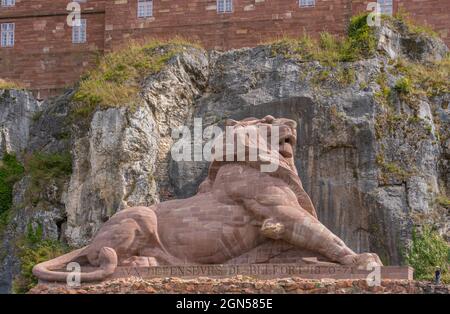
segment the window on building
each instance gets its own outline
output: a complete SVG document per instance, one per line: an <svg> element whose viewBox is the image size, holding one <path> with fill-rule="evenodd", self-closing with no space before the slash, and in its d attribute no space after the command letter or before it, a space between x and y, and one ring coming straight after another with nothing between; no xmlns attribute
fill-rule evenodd
<svg viewBox="0 0 450 314"><path fill-rule="evenodd" d="M86 33L87 23L86 19L82 19L80 20L80 24L79 26L75 26L75 24L72 28L72 42L77 44L80 43L85 43L86 41Z"/></svg>
<svg viewBox="0 0 450 314"><path fill-rule="evenodd" d="M138 17L142 18L149 17L153 16L153 1L151 0L138 0L138 9L137 13Z"/></svg>
<svg viewBox="0 0 450 314"><path fill-rule="evenodd" d="M217 12L220 13L229 13L233 12L233 1L231 0L217 0Z"/></svg>
<svg viewBox="0 0 450 314"><path fill-rule="evenodd" d="M15 0L1 0L1 6L4 7L15 6Z"/></svg>
<svg viewBox="0 0 450 314"><path fill-rule="evenodd" d="M391 0L379 0L377 1L380 6L380 12L381 14L392 15L393 13L393 1Z"/></svg>
<svg viewBox="0 0 450 314"><path fill-rule="evenodd" d="M315 0L299 0L299 3L300 7L314 7L315 5Z"/></svg>
<svg viewBox="0 0 450 314"><path fill-rule="evenodd" d="M13 23L5 23L1 24L1 47L13 47L14 45L14 38L15 24Z"/></svg>

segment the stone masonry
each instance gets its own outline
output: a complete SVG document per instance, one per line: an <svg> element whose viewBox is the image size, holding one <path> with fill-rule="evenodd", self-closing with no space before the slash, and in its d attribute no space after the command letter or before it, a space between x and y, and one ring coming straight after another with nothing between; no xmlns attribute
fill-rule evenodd
<svg viewBox="0 0 450 314"><path fill-rule="evenodd" d="M309 280L296 277L279 279L259 279L242 276L234 276L236 277L220 279L203 277L192 279L170 278L162 278L147 280L135 277L111 280L100 284L91 285L76 289L67 287L63 285L50 285L40 284L31 290L29 294L159 294L163 293L208 294L242 293L249 294L385 294L389 293L400 294L449 294L450 285L434 285L428 282L423 282L403 280L383 280L379 286L370 287L365 279L355 279L337 280L331 279Z"/></svg>

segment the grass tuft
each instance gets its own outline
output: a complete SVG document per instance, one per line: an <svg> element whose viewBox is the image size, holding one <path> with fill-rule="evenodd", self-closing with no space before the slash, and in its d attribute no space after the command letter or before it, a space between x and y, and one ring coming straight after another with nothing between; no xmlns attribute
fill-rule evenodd
<svg viewBox="0 0 450 314"><path fill-rule="evenodd" d="M407 95L411 93L413 89L411 81L408 77L403 77L396 81L394 88L396 92L402 95Z"/></svg>
<svg viewBox="0 0 450 314"><path fill-rule="evenodd" d="M161 41L155 40L145 43L132 42L126 47L117 51L105 55L99 62L98 66L87 74L81 81L78 89L73 99L75 102L74 114L81 116L87 116L98 107L105 108L126 106L131 107L135 106L138 101L138 97L139 89L143 79L147 76L159 72L163 68L172 57L187 47L197 47L197 45L180 39L174 39L169 41Z"/></svg>
<svg viewBox="0 0 450 314"><path fill-rule="evenodd" d="M439 205L449 210L450 210L450 198L440 195L442 196L437 197L437 201Z"/></svg>
<svg viewBox="0 0 450 314"><path fill-rule="evenodd" d="M0 89L4 90L13 89L18 90L22 90L26 88L21 84L17 82L9 81L2 79L0 79Z"/></svg>
<svg viewBox="0 0 450 314"><path fill-rule="evenodd" d="M307 35L298 38L291 38L287 37L270 42L272 51L272 55L283 55L284 57L296 59L300 61L318 61L327 66L335 66L339 62L348 62L373 57L376 51L376 38L373 29L367 25L367 14L354 16L351 20L347 36L343 38L335 36L325 32L321 33L317 40Z"/></svg>
<svg viewBox="0 0 450 314"><path fill-rule="evenodd" d="M450 93L450 55L447 55L443 60L425 64L417 62L408 61L404 59L396 59L394 66L395 70L403 75L409 82L409 86L410 88L409 93L417 97L424 96L432 97L435 96ZM406 81L402 82L406 84Z"/></svg>

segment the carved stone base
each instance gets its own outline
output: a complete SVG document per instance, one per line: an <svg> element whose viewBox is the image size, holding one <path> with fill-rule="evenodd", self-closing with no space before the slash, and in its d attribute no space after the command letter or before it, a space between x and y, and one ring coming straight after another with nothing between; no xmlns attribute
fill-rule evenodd
<svg viewBox="0 0 450 314"><path fill-rule="evenodd" d="M228 278L236 276L243 276L252 277L258 279L269 279L299 277L298 278L318 280L323 279L366 279L373 272L355 267L348 267L330 263L327 265L310 265L306 266L303 264L245 264L203 265L158 266L154 267L118 267L114 274L106 279L109 280L132 277L144 279L167 278L180 278L189 279L202 277L213 278ZM413 280L413 268L406 266L385 266L380 268L381 276L381 280ZM94 270L89 267L82 267L82 272L88 272ZM39 280L39 283L45 284L49 282Z"/></svg>
<svg viewBox="0 0 450 314"><path fill-rule="evenodd" d="M109 279L136 277L146 279L173 277L180 278L195 278L199 277L218 278L225 278L239 275L253 277L260 279L266 279L296 277L308 279L366 279L372 271L352 267L348 267L337 265L319 266L315 265L306 266L295 264L239 264L233 265L228 264L224 265L193 265L171 266L145 267L146 268L132 267L119 267L116 271ZM409 280L413 280L413 270L411 267L397 266L388 266L386 267L381 267L381 280L388 279Z"/></svg>

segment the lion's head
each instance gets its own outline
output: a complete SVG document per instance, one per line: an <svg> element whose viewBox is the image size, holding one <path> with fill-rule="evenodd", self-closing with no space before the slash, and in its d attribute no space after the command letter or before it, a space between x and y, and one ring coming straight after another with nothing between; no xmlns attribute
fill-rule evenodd
<svg viewBox="0 0 450 314"><path fill-rule="evenodd" d="M314 216L317 217L314 207L308 195L304 190L296 169L294 159L297 140L297 123L293 120L282 118L275 118L271 116L267 116L261 119L253 118L248 118L241 121L227 120L224 133L216 139L214 157L209 170L209 180L214 181L218 171L224 164L234 163L239 162L258 169L271 175L280 178L289 184L289 185L296 194L300 205L306 210ZM216 151L218 146L221 152ZM238 148L241 147L240 154Z"/></svg>

